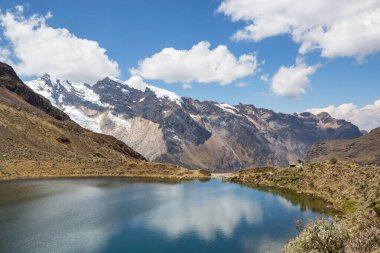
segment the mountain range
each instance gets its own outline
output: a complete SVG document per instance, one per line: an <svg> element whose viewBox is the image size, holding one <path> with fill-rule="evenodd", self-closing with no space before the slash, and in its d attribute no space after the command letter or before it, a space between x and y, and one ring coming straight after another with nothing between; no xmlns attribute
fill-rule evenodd
<svg viewBox="0 0 380 253"><path fill-rule="evenodd" d="M73 120L82 126L96 132L111 135L122 141L151 161L168 163L180 165L191 169L202 168L214 171L233 171L250 166L287 165L305 157L306 151L310 145L326 140L341 139L350 139L363 136L357 126L345 121L332 118L328 113L322 113L315 115L307 113L284 114L246 104L231 105L209 101L202 101L185 97L181 97L174 93L145 83L140 77L134 76L127 81L122 81L112 77L108 77L93 84L78 83L44 74L41 78L25 83L34 91L49 99L52 104L66 113Z"/></svg>

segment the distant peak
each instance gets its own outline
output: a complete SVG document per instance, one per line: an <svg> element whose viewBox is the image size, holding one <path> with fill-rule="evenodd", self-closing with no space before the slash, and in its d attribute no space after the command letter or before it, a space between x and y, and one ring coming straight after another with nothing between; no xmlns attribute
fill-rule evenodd
<svg viewBox="0 0 380 253"><path fill-rule="evenodd" d="M147 88L154 92L157 98L166 98L171 101L176 102L180 107L182 103L182 98L175 93L171 91L167 90L154 86L148 84L144 81L142 77L138 76L132 76L130 79L125 82L129 87L145 92L146 88Z"/></svg>
<svg viewBox="0 0 380 253"><path fill-rule="evenodd" d="M330 114L326 112L320 112L322 113L318 113L317 116L321 118L332 118Z"/></svg>
<svg viewBox="0 0 380 253"><path fill-rule="evenodd" d="M125 82L121 80L114 76L108 76L104 79L108 79L118 83L124 84Z"/></svg>

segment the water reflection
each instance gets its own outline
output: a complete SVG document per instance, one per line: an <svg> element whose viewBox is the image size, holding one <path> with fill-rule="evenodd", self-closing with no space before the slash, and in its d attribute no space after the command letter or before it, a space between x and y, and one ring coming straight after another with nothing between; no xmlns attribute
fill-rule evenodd
<svg viewBox="0 0 380 253"><path fill-rule="evenodd" d="M210 194L205 194L205 189L201 187L200 189L195 189L189 194L184 185L173 186L168 190L176 198L161 205L153 211L140 218L139 222L144 220L146 225L153 229L159 230L171 238L177 238L186 233L194 232L201 238L205 240L215 239L217 233L221 233L226 237L232 237L235 227L244 221L249 224L258 223L262 222L263 215L261 206L257 201L240 196L236 193L227 185L223 187L219 187L216 192L215 189L210 189ZM167 192L168 186L163 186Z"/></svg>
<svg viewBox="0 0 380 253"><path fill-rule="evenodd" d="M47 253L56 252L60 253L69 252L181 252L185 253L202 252L252 252L278 252L289 238L295 235L294 220L300 218L305 221L323 215L309 210L302 212L299 207L311 205L304 199L298 205L294 197L290 201L278 195L259 191L234 184L223 183L215 180L206 183L192 182L177 184L151 183L117 179L88 179L84 180L43 180L0 183L0 252L30 252Z"/></svg>
<svg viewBox="0 0 380 253"><path fill-rule="evenodd" d="M103 218L113 211L103 201L106 197L104 191L96 187L89 186L85 187L74 187L76 191L72 190L67 193L59 194L52 197L46 197L25 203L14 205L0 209L0 221L1 225L0 238L0 249L7 249L9 250L0 252L93 252L99 251L106 242L110 234L117 231L117 223Z"/></svg>

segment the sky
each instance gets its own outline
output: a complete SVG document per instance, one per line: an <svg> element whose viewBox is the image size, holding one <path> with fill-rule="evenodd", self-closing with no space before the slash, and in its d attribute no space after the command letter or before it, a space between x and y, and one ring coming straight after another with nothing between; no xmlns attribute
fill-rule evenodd
<svg viewBox="0 0 380 253"><path fill-rule="evenodd" d="M11 64L25 81L34 79L45 73L74 81L92 83L110 75L126 81L135 75L143 78L147 83L175 92L179 95L201 100L210 100L232 104L245 103L286 113L309 111L315 113L326 111L335 117L351 121L362 129L370 130L380 125L380 0L309 0L160 0L67 0L31 1L1 0L0 5L0 60Z"/></svg>

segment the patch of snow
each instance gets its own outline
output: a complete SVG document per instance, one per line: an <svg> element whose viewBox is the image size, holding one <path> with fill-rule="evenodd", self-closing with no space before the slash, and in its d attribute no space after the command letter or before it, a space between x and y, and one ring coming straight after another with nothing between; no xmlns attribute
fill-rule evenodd
<svg viewBox="0 0 380 253"><path fill-rule="evenodd" d="M60 94L58 100L58 101L61 105L63 102L63 96L64 95Z"/></svg>
<svg viewBox="0 0 380 253"><path fill-rule="evenodd" d="M83 127L91 130L95 132L100 133L102 132L100 128L100 117L96 117L95 115L92 117L85 114L84 112L73 106L64 106L66 107L62 110L69 115L72 120L76 122Z"/></svg>
<svg viewBox="0 0 380 253"><path fill-rule="evenodd" d="M25 82L25 84L29 87L35 92L50 100L49 101L54 105L52 106L58 106L55 104L57 104L55 100L52 97L52 93L50 88L43 80L39 79L35 80Z"/></svg>
<svg viewBox="0 0 380 253"><path fill-rule="evenodd" d="M119 130L123 131L127 131L131 130L131 123L127 120L125 119L121 116L120 115L116 116L111 113L107 115L108 119L111 120L115 127L114 130L117 131Z"/></svg>
<svg viewBox="0 0 380 253"><path fill-rule="evenodd" d="M219 104L214 104L218 107L222 109L227 112L231 113L235 115L239 116L241 115L237 114L236 110L237 112L237 109L235 107L225 103L221 103Z"/></svg>
<svg viewBox="0 0 380 253"><path fill-rule="evenodd" d="M157 87L148 84L144 82L144 81L141 77L137 76L132 76L130 79L125 82L124 83L130 87L139 90L143 92L145 92L146 88L148 88L154 92L157 98L162 99L160 98L165 98L171 101L177 103L180 107L182 103L182 98L173 92Z"/></svg>

